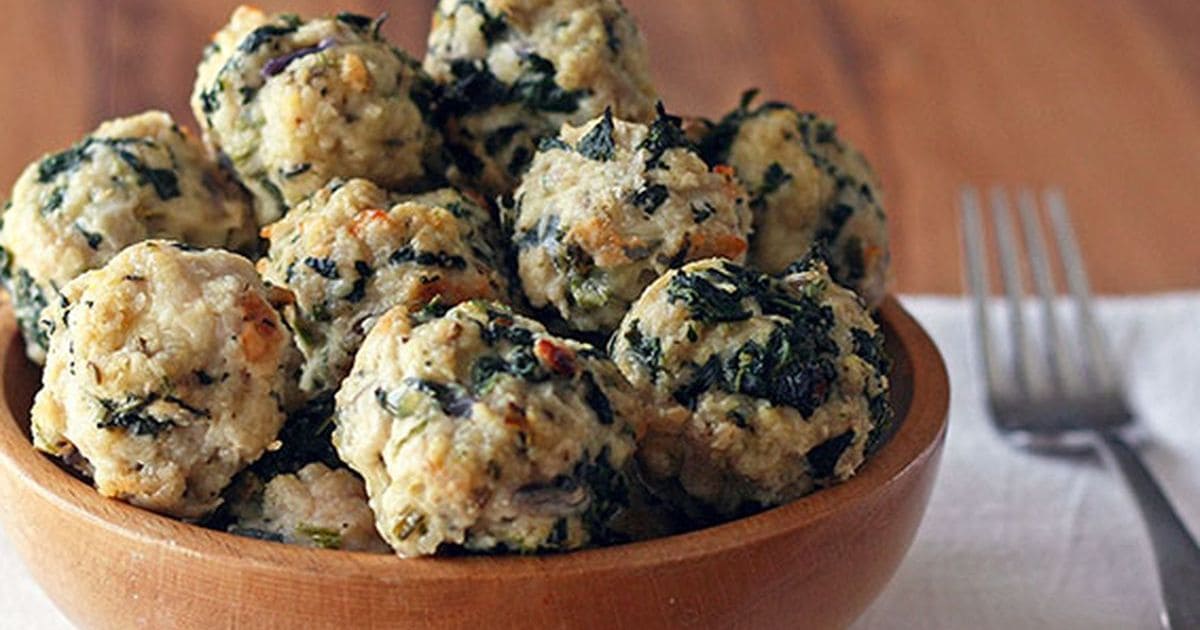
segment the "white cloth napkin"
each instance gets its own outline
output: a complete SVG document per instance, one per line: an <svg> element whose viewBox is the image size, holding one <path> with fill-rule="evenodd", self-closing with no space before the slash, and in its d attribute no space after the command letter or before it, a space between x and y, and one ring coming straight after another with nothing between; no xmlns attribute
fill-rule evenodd
<svg viewBox="0 0 1200 630"><path fill-rule="evenodd" d="M1133 503L1116 476L1095 462L1056 459L1013 450L993 431L987 419L968 306L961 298L909 297L902 300L928 330L944 354L952 383L951 422L939 477L926 517L911 550L892 583L856 625L856 629L1104 629L1157 628L1158 596L1151 549ZM1191 530L1200 535L1200 338L1200 292L1146 297L1099 300L1099 315L1117 357L1134 406L1154 440L1143 453ZM29 576L4 539L0 539L0 628L70 628L68 624Z"/></svg>
<svg viewBox="0 0 1200 630"><path fill-rule="evenodd" d="M1159 601L1152 553L1135 506L1118 476L1095 461L1075 461L1028 454L1008 447L991 427L985 409L983 380L967 302L958 298L913 297L902 300L933 336L947 363L952 389L949 431L939 478L917 539L892 582L855 628L990 629L1121 629L1158 628ZM1200 293L1101 300L1098 313L1134 407L1153 440L1142 453L1193 534L1200 536Z"/></svg>

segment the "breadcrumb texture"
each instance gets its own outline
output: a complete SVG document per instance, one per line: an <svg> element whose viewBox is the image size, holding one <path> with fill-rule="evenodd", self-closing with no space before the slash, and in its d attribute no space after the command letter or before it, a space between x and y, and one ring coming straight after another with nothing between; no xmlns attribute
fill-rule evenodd
<svg viewBox="0 0 1200 630"><path fill-rule="evenodd" d="M256 230L246 194L206 156L203 147L164 112L153 111L105 122L78 143L62 152L47 155L27 167L14 185L10 205L4 210L0 241L4 254L2 269L26 343L27 354L38 363L44 362L47 337L39 325L45 306L57 300L57 294L69 281L88 270L99 268L129 245L152 238L168 238L197 246L249 251L257 244Z"/></svg>
<svg viewBox="0 0 1200 630"><path fill-rule="evenodd" d="M519 276L526 296L534 307L552 307L573 330L611 332L643 289L667 270L690 261L716 256L744 262L751 219L744 191L729 172L713 172L685 140L677 119L661 112L650 126L618 120L607 114L577 128L565 124L556 142L548 144L540 151L515 195L510 230L517 255Z"/></svg>
<svg viewBox="0 0 1200 630"><path fill-rule="evenodd" d="M443 104L448 145L455 159L449 176L457 184L472 186L491 196L510 192L529 163L540 138L553 136L564 122L579 125L601 114L609 106L619 118L647 122L653 118L657 94L650 80L645 43L633 19L617 0L440 0L435 13L423 67L445 90L447 97Z"/></svg>
<svg viewBox="0 0 1200 630"><path fill-rule="evenodd" d="M296 301L284 311L305 359L300 386L309 393L335 389L349 371L355 354L376 319L397 304L416 312L434 301L447 306L476 298L506 301L508 288L497 249L498 230L487 211L451 188L418 195L392 195L364 179L331 183L263 232L270 240L268 257L259 261L259 269L270 283L292 290Z"/></svg>
<svg viewBox="0 0 1200 630"><path fill-rule="evenodd" d="M781 504L852 476L889 419L887 368L879 329L852 292L833 283L822 261L809 259L803 269L781 281L721 259L694 262L665 275L650 286L627 315L612 341L612 355L622 372L644 397L665 410L649 429L637 456L651 485L695 516L726 518Z"/></svg>
<svg viewBox="0 0 1200 630"><path fill-rule="evenodd" d="M415 61L380 35L377 20L345 13L305 21L293 14L270 15L246 6L236 8L229 23L215 35L199 66L190 104L210 147L225 157L254 197L257 217L261 224L270 223L335 177L364 177L391 189L422 185L432 173L440 176L440 134L432 125L433 84Z"/></svg>
<svg viewBox="0 0 1200 630"><path fill-rule="evenodd" d="M102 268L86 273L66 285L49 318L54 323L42 385L31 412L34 447L60 458L93 479L99 492L151 510L187 519L199 519L220 505L220 494L236 473L260 456L282 426L283 364L290 338L251 262L237 255L217 250L189 251L176 243L154 240L128 247Z"/></svg>
<svg viewBox="0 0 1200 630"><path fill-rule="evenodd" d="M749 193L755 221L749 256L749 264L770 274L782 274L789 264L803 257L815 242L827 248L830 268L834 279L857 292L872 309L884 298L890 278L890 254L886 221L878 179L864 157L852 145L838 135L835 122L815 114L799 111L785 103L771 102L751 108L754 92L747 92L740 106L711 127L700 146L709 162L730 164Z"/></svg>
<svg viewBox="0 0 1200 630"><path fill-rule="evenodd" d="M291 474L280 474L264 483L256 478L246 481L245 498L230 506L236 521L229 531L242 535L307 547L381 553L390 553L390 549L374 529L374 516L369 507L363 483L353 472L344 468L332 469L321 463L312 463Z"/></svg>
<svg viewBox="0 0 1200 630"><path fill-rule="evenodd" d="M403 308L390 310L368 334L351 373L338 392L334 443L343 459L364 478L379 531L400 556L419 556L455 548L477 552L570 550L615 540L610 524L629 505L629 485L625 470L632 457L646 405L633 398L616 367L588 345L551 336L542 326L495 303L475 301L460 304L441 317L415 326Z"/></svg>

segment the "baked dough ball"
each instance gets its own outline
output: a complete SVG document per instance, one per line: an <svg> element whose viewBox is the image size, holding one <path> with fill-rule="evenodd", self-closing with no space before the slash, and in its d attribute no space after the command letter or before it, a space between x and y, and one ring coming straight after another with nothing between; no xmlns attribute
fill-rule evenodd
<svg viewBox="0 0 1200 630"><path fill-rule="evenodd" d="M376 318L397 304L416 312L435 299L448 306L472 298L503 299L508 293L495 245L497 231L488 212L450 188L414 196L391 195L364 179L335 181L298 206L283 219L263 230L270 241L268 257L259 261L260 272L270 283L290 289L295 295L295 303L284 310L305 359L301 380L302 391L314 392L336 389L351 367L355 353Z"/></svg>
<svg viewBox="0 0 1200 630"><path fill-rule="evenodd" d="M31 412L34 447L63 459L93 479L99 492L157 512L188 519L200 518L221 504L219 495L237 472L253 461L274 441L282 423L283 364L290 338L251 263L238 255L216 250L192 251L177 243L154 240L128 247L102 268L87 273L67 284L49 316L52 330L43 383Z"/></svg>
<svg viewBox="0 0 1200 630"><path fill-rule="evenodd" d="M10 205L4 210L0 242L6 254L2 267L30 358L43 363L48 338L38 324L45 306L56 301L60 289L81 273L102 266L126 246L151 238L170 238L197 246L249 250L257 245L256 230L246 195L206 157L200 144L178 127L167 113L154 111L106 122L70 149L44 157L26 168L14 186Z"/></svg>
<svg viewBox="0 0 1200 630"><path fill-rule="evenodd" d="M650 80L645 45L634 21L617 0L441 0L435 12L424 65L429 74L444 86L443 123L454 164L449 176L456 183L473 186L492 197L511 192L533 155L540 137L552 137L564 122L579 125L601 114L609 106L619 118L647 122L653 118L656 93Z"/></svg>
<svg viewBox="0 0 1200 630"><path fill-rule="evenodd" d="M225 156L254 198L259 223L267 224L335 177L364 177L390 189L422 184L429 172L439 172L440 135L431 125L433 85L414 60L380 36L378 20L347 13L305 21L292 14L267 15L259 10L243 6L234 11L230 23L215 35L200 64L192 98L192 108L210 146Z"/></svg>
<svg viewBox="0 0 1200 630"><path fill-rule="evenodd" d="M448 545L475 551L511 551L568 550L611 540L610 523L629 502L629 486L623 469L632 457L645 406L629 395L628 386L613 364L588 345L551 336L541 325L495 303L472 301L455 306L443 316L413 327L404 308L390 310L370 332L338 394L334 443L345 462L364 477L377 528L401 557L432 554Z"/></svg>
<svg viewBox="0 0 1200 630"><path fill-rule="evenodd" d="M612 355L622 372L642 395L667 410L649 429L638 457L648 481L695 513L729 517L780 504L853 475L889 417L887 365L879 329L852 292L833 283L823 262L814 258L804 262L802 271L779 280L720 259L694 262L657 279L631 309L612 339Z"/></svg>
<svg viewBox="0 0 1200 630"><path fill-rule="evenodd" d="M751 195L750 204L755 212L754 237L751 241L749 257L752 266L777 275L818 241L828 248L831 273L838 282L855 290L871 308L877 306L887 292L890 259L887 229L880 188L876 176L862 155L836 134L836 123L811 113L799 112L788 104L771 102L752 108L755 91L746 92L739 107L711 128L700 148L710 163L730 164Z"/></svg>
<svg viewBox="0 0 1200 630"><path fill-rule="evenodd" d="M580 127L564 126L557 140L545 142L515 195L514 207L506 211L517 253L518 271L526 295L534 307L552 306L575 330L608 332L615 328L630 305L653 280L666 270L692 260L718 256L744 261L751 218L743 191L729 172L712 172L683 136L678 119L660 111L657 119L649 126L616 120L608 113Z"/></svg>
<svg viewBox="0 0 1200 630"><path fill-rule="evenodd" d="M343 468L332 469L322 463L312 463L291 474L280 474L264 482L251 474L243 483L242 495L234 500L231 510L237 521L228 528L232 533L267 540L309 547L386 553L391 549L378 535L362 481L350 470Z"/></svg>

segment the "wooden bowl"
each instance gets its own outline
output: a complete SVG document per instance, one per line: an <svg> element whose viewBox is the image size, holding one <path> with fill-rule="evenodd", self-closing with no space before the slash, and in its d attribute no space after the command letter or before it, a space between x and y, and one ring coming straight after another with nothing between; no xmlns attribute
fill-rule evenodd
<svg viewBox="0 0 1200 630"><path fill-rule="evenodd" d="M759 515L691 533L615 547L539 557L479 557L403 560L391 556L299 548L234 536L186 524L98 496L93 489L32 449L28 435L28 412L40 379L38 370L25 360L10 308L0 312L0 497L7 534L42 587L73 621L83 627L112 628L460 627L485 628L517 624L526 627L740 627L751 628L838 627L850 624L883 589L907 551L921 519L934 481L946 424L949 388L943 361L930 339L892 297L882 305L881 318L895 365L892 384L899 428L853 480Z"/></svg>

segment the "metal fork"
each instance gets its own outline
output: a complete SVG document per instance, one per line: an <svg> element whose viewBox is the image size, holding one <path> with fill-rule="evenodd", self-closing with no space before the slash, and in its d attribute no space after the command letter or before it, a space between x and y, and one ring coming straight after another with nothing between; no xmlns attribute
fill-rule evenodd
<svg viewBox="0 0 1200 630"><path fill-rule="evenodd" d="M981 202L975 188L965 187L961 194L962 227L965 246L968 282L972 291L978 341L985 365L989 404L994 423L1003 435L1024 448L1046 452L1097 451L1110 466L1122 474L1139 507L1153 545L1164 607L1162 625L1177 630L1200 628L1200 548L1133 447L1138 434L1133 415L1114 371L1106 343L1093 315L1090 290L1062 193L1054 188L1043 192L1042 202L1052 226L1067 287L1078 319L1079 338L1070 342L1056 314L1054 281L1035 196L1028 188L1017 192L1017 208L1028 255L1027 259L1040 304L1043 343L1035 343L1023 309L1024 282L1008 196L1001 187L991 190L992 218L1008 312L1011 357L1000 357L987 306L989 291ZM1081 350L1078 357L1071 356L1073 347Z"/></svg>

